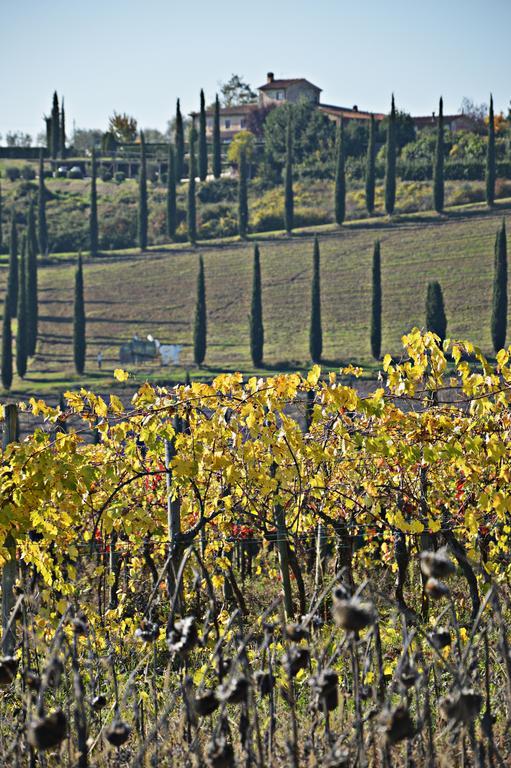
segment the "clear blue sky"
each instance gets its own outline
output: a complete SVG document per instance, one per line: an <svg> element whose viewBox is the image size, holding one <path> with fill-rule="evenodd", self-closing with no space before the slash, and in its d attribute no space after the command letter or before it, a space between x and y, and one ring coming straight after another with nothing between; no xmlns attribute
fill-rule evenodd
<svg viewBox="0 0 511 768"><path fill-rule="evenodd" d="M2 25L0 96L0 133L18 129L34 134L43 130L42 115L49 112L53 89L65 96L68 127L106 128L108 117L114 109L134 114L140 126L164 129L179 95L186 111L197 107L200 88L204 88L209 102L220 84L234 72L243 75L253 87L263 84L268 70L282 77L306 77L323 89L322 101L386 112L394 90L398 107L416 114L427 114L436 109L439 95L443 93L446 112L456 112L464 96L486 103L492 89L497 109L506 111L511 97L510 58L511 0L320 0L138 0L1 0L0 21Z"/></svg>

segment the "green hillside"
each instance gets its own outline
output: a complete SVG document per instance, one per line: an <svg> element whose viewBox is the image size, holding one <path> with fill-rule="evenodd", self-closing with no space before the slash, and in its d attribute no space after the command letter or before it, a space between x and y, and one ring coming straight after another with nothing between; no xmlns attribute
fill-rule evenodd
<svg viewBox="0 0 511 768"><path fill-rule="evenodd" d="M352 223L340 231L327 226L320 231L324 359L329 366L349 360L371 365L369 341L370 283L372 248L375 237L382 243L383 329L382 350L399 353L401 333L423 323L426 283L438 278L444 291L449 335L472 339L490 353L490 306L495 232L504 214L510 218L511 208L503 204L496 211L466 209L441 219L432 215L404 217L392 224ZM164 343L183 344L183 363L190 364L198 253L182 245L170 250L102 258L85 264L89 372L96 373L96 354L100 348L104 355L104 371L97 376L109 378L118 361L118 346L136 333L142 337L151 334ZM308 364L308 341L312 247L312 232L303 232L290 239L283 237L260 239L266 345L265 358L271 368L304 367ZM251 370L248 342L248 319L251 284L253 243L199 247L205 261L208 319L208 345L206 361L209 371L232 369ZM72 377L72 338L73 260L62 258L40 269L40 338L37 357L31 362L23 389L36 390L61 386L61 382ZM149 365L140 371L164 378L168 370ZM1 284L5 287L6 269L2 267Z"/></svg>

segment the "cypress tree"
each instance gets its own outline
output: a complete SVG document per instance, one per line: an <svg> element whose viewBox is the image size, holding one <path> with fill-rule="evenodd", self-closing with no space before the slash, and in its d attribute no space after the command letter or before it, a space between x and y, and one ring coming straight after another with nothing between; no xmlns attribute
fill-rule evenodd
<svg viewBox="0 0 511 768"><path fill-rule="evenodd" d="M143 252L147 247L148 204L147 201L147 175L146 154L144 134L140 132L140 163L139 186L138 228L138 235L139 247Z"/></svg>
<svg viewBox="0 0 511 768"><path fill-rule="evenodd" d="M84 302L84 290L82 260L81 254L79 254L75 277L74 314L73 337L73 346L75 370L79 375L83 374L85 366L86 346L86 322Z"/></svg>
<svg viewBox="0 0 511 768"><path fill-rule="evenodd" d="M65 157L66 147L65 117L64 98L62 98L60 118L60 126L59 124L60 132L59 144L60 152L63 159Z"/></svg>
<svg viewBox="0 0 511 768"><path fill-rule="evenodd" d="M264 338L264 333L262 309L262 295L261 278L260 255L258 245L255 245L254 251L253 272L252 294L250 318L250 345L252 362L255 367L261 367L263 360Z"/></svg>
<svg viewBox="0 0 511 768"><path fill-rule="evenodd" d="M336 222L340 227L345 219L346 205L346 193L345 170L344 139L344 125L342 117L339 122L337 133L336 152L335 192L335 218Z"/></svg>
<svg viewBox="0 0 511 768"><path fill-rule="evenodd" d="M496 352L505 347L507 328L507 307L508 303L507 290L507 240L505 222L503 221L502 225L499 229L496 236L494 258L494 270L493 291L491 325L491 333L494 351Z"/></svg>
<svg viewBox="0 0 511 768"><path fill-rule="evenodd" d="M7 297L4 303L3 325L2 334L2 349L1 372L1 378L4 389L9 390L11 386L13 376L12 353L12 342L11 319L9 304Z"/></svg>
<svg viewBox="0 0 511 768"><path fill-rule="evenodd" d="M190 243L195 244L197 237L196 214L195 176L196 169L195 166L195 128L193 123L190 128L189 137L189 173L188 194L187 217L188 238Z"/></svg>
<svg viewBox="0 0 511 768"><path fill-rule="evenodd" d="M60 143L60 113L57 93L55 90L53 97L53 102L51 114L51 155L54 160L59 156Z"/></svg>
<svg viewBox="0 0 511 768"><path fill-rule="evenodd" d="M284 194L285 198L284 205L284 222L286 231L289 235L292 232L294 220L293 178L293 154L292 131L292 120L291 113L289 113L287 125L286 138L286 158L284 174Z"/></svg>
<svg viewBox="0 0 511 768"><path fill-rule="evenodd" d="M199 257L199 268L197 280L197 293L194 326L194 358L196 365L201 366L205 358L206 351L207 331L206 303L205 280L203 258L201 254Z"/></svg>
<svg viewBox="0 0 511 768"><path fill-rule="evenodd" d="M445 313L444 302L441 287L438 281L428 282L426 304L426 329L437 334L442 342L446 339L447 320Z"/></svg>
<svg viewBox="0 0 511 768"><path fill-rule="evenodd" d="M375 192L376 164L376 129L374 116L372 113L370 120L368 144L366 163L365 189L366 207L367 211L371 216L374 211Z"/></svg>
<svg viewBox="0 0 511 768"><path fill-rule="evenodd" d="M494 111L493 98L491 94L490 99L487 146L486 169L486 201L489 206L494 205L495 195L496 167L495 146Z"/></svg>
<svg viewBox="0 0 511 768"><path fill-rule="evenodd" d="M3 237L2 218L3 208L2 197L1 182L0 185L0 253L2 253L3 249Z"/></svg>
<svg viewBox="0 0 511 768"><path fill-rule="evenodd" d="M175 140L176 162L176 174L177 182L180 182L184 174L184 132L183 121L180 106L180 100L177 98L175 129Z"/></svg>
<svg viewBox="0 0 511 768"><path fill-rule="evenodd" d="M27 239L27 263L26 267L27 279L26 297L27 315L27 353L29 357L35 354L38 331L38 285L37 262L37 242L35 230L35 219L34 204L31 200L28 216Z"/></svg>
<svg viewBox="0 0 511 768"><path fill-rule="evenodd" d="M16 216L13 209L11 220L11 227L9 251L9 265L7 294L11 319L16 317L18 297L18 273L19 269L18 262L18 240L16 222Z"/></svg>
<svg viewBox="0 0 511 768"><path fill-rule="evenodd" d="M437 133L435 151L435 156L433 174L433 181L434 203L435 210L439 213L443 213L444 203L444 136L443 113L443 99L440 97L437 127Z"/></svg>
<svg viewBox="0 0 511 768"><path fill-rule="evenodd" d="M381 326L382 304L381 275L381 259L380 242L376 241L374 245L372 268L372 294L370 335L371 349L374 359L379 360L381 355Z"/></svg>
<svg viewBox="0 0 511 768"><path fill-rule="evenodd" d="M215 102L213 125L213 174L215 179L219 179L221 176L221 146L220 123L220 105L218 95L216 95Z"/></svg>
<svg viewBox="0 0 511 768"><path fill-rule="evenodd" d="M26 260L26 237L22 239L21 256L19 262L19 276L18 281L19 285L17 311L16 357L16 366L18 375L21 379L25 376L27 368L27 309L26 286L26 270L25 266Z"/></svg>
<svg viewBox="0 0 511 768"><path fill-rule="evenodd" d="M394 95L392 95L391 110L388 122L386 148L385 190L385 210L389 216L393 214L395 206L396 188L396 147L395 124L396 116Z"/></svg>
<svg viewBox="0 0 511 768"><path fill-rule="evenodd" d="M92 257L96 257L98 254L98 224L97 201L97 165L95 148L92 149L91 170L90 210L89 225L90 251Z"/></svg>
<svg viewBox="0 0 511 768"><path fill-rule="evenodd" d="M322 334L321 311L320 265L320 252L318 239L316 236L314 240L313 261L313 270L311 300L310 333L309 343L311 360L315 363L320 363L322 354Z"/></svg>
<svg viewBox="0 0 511 768"><path fill-rule="evenodd" d="M39 174L38 197L38 234L39 252L42 256L46 256L48 249L48 235L46 217L46 190L44 180L44 166L43 151L41 150L39 158Z"/></svg>
<svg viewBox="0 0 511 768"><path fill-rule="evenodd" d="M239 234L242 239L246 238L248 227L248 203L247 180L247 168L246 153L244 148L240 149L239 164L239 173L238 196L238 222Z"/></svg>
<svg viewBox="0 0 511 768"><path fill-rule="evenodd" d="M170 239L174 239L175 237L177 225L177 212L176 189L176 171L175 154L172 146L169 142L168 164L167 181L167 214L166 218L167 226L167 234Z"/></svg>
<svg viewBox="0 0 511 768"><path fill-rule="evenodd" d="M207 142L206 133L206 116L205 99L203 90L201 88L200 97L199 131L198 163L199 167L199 177L201 181L205 181L207 177L208 167Z"/></svg>

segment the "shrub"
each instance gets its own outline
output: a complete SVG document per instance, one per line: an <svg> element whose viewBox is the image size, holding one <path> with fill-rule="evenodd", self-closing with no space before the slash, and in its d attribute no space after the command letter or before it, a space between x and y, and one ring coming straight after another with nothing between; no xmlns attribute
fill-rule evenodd
<svg viewBox="0 0 511 768"><path fill-rule="evenodd" d="M100 217L100 248L103 250L113 250L134 247L137 242L137 220L136 211L132 209L120 208L117 206L113 205L103 208Z"/></svg>
<svg viewBox="0 0 511 768"><path fill-rule="evenodd" d="M28 196L34 196L37 192L37 185L32 182L23 180L18 185L15 191L15 198L18 199L24 198Z"/></svg>
<svg viewBox="0 0 511 768"><path fill-rule="evenodd" d="M78 166L74 166L68 171L67 178L72 179L83 179L83 173L82 169Z"/></svg>
<svg viewBox="0 0 511 768"><path fill-rule="evenodd" d="M294 223L295 227L316 226L332 222L332 217L326 209L307 207L296 207L294 213Z"/></svg>
<svg viewBox="0 0 511 768"><path fill-rule="evenodd" d="M115 182L120 184L121 183L125 181L126 177L125 173L121 171L117 171L114 176Z"/></svg>
<svg viewBox="0 0 511 768"><path fill-rule="evenodd" d="M24 180L29 181L34 180L36 177L36 173L34 168L30 165L27 164L22 167L21 172L21 176Z"/></svg>
<svg viewBox="0 0 511 768"><path fill-rule="evenodd" d="M449 196L449 203L452 205L460 205L484 201L485 197L485 193L483 188L469 183L465 183L453 190Z"/></svg>
<svg viewBox="0 0 511 768"><path fill-rule="evenodd" d="M502 198L511 197L511 180L506 179L502 178L497 178L496 183L495 190L495 194L497 198Z"/></svg>
<svg viewBox="0 0 511 768"><path fill-rule="evenodd" d="M20 171L19 167L15 166L8 166L5 170L5 175L12 183L20 178Z"/></svg>
<svg viewBox="0 0 511 768"><path fill-rule="evenodd" d="M214 203L222 203L233 202L237 201L238 187L237 179L229 179L225 178L206 182L200 185L197 197L202 204Z"/></svg>
<svg viewBox="0 0 511 768"><path fill-rule="evenodd" d="M200 212L200 228L201 236L210 238L231 236L237 233L237 215L236 206L226 203L217 203L209 205L203 207Z"/></svg>
<svg viewBox="0 0 511 768"><path fill-rule="evenodd" d="M282 230L284 227L284 218L283 207L280 211L272 210L262 210L256 211L251 220L251 227L254 231L261 232L278 230Z"/></svg>
<svg viewBox="0 0 511 768"><path fill-rule="evenodd" d="M112 180L112 172L109 170L105 168L101 168L99 176L103 182L108 182Z"/></svg>

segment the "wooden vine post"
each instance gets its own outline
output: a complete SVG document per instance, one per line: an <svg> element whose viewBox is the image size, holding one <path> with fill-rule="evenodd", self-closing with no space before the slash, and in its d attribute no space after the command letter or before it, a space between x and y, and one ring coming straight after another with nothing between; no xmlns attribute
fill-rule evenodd
<svg viewBox="0 0 511 768"><path fill-rule="evenodd" d="M285 522L285 515L284 510L281 504L276 501L274 509L274 517L277 535L277 541L279 557L279 563L281 575L284 600L284 607L287 620L293 618L294 614L289 565L289 545L287 528ZM276 467L274 462L271 469L272 476L275 477Z"/></svg>
<svg viewBox="0 0 511 768"><path fill-rule="evenodd" d="M16 542L14 537L10 532L5 539L4 545L10 555L5 564L2 573L2 653L7 656L13 655L15 644L15 634L14 621L10 621L14 603L14 587L17 575L16 548ZM5 416L2 446L4 451L10 443L18 441L18 420L17 405L8 403L5 407Z"/></svg>
<svg viewBox="0 0 511 768"><path fill-rule="evenodd" d="M167 570L167 585L170 599L171 599L176 587L176 577L179 566L181 525L180 512L180 501L178 495L172 492L172 473L171 464L172 460L176 454L175 447L175 437L181 430L180 418L176 416L173 421L174 433L174 437L170 440L165 440L165 457L167 500L168 542L170 561Z"/></svg>

